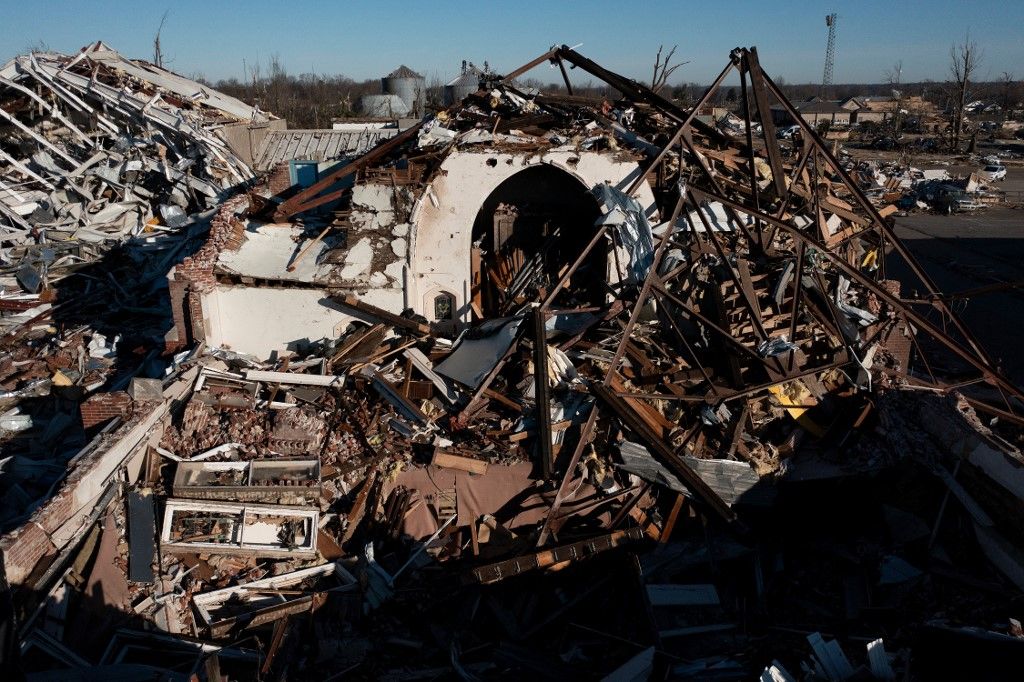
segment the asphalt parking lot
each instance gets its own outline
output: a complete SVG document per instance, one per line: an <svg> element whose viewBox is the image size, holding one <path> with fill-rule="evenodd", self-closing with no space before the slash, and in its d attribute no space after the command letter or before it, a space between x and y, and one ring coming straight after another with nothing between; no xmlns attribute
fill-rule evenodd
<svg viewBox="0 0 1024 682"><path fill-rule="evenodd" d="M1019 384L1024 384L1024 353L1021 349L1024 326L1024 209L993 207L976 213L947 216L918 213L896 219L896 232L943 293L962 292L994 284L1021 283L1019 288L979 295L956 301L955 308L1009 377ZM887 262L888 275L905 281L904 296L912 295L911 287L912 275L897 264L897 259L891 256ZM1024 189L1024 168L1011 168L1006 181L1001 186Z"/></svg>

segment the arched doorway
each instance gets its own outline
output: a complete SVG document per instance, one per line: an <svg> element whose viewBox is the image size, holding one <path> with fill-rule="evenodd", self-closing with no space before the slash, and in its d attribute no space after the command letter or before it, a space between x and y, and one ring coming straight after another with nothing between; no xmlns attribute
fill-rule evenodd
<svg viewBox="0 0 1024 682"><path fill-rule="evenodd" d="M486 199L477 214L473 225L471 261L471 308L477 318L490 318L510 314L526 303L549 291L580 254L593 235L600 212L597 202L584 185L569 173L547 164L526 168L502 182ZM571 290L588 303L598 303L603 299L606 262L606 248L594 249L573 277Z"/></svg>

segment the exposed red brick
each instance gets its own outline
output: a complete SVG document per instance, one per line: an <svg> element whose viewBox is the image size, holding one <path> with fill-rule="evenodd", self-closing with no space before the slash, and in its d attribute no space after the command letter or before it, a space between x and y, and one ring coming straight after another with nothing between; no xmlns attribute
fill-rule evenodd
<svg viewBox="0 0 1024 682"><path fill-rule="evenodd" d="M89 428L115 417L129 418L132 414L133 402L130 396L125 392L113 392L111 393L101 393L92 396L81 404L80 409L83 427Z"/></svg>
<svg viewBox="0 0 1024 682"><path fill-rule="evenodd" d="M44 530L38 524L30 522L0 539L0 552L2 552L5 569L8 579L13 584L19 583L26 577L31 574L45 557L56 553L56 548Z"/></svg>
<svg viewBox="0 0 1024 682"><path fill-rule="evenodd" d="M206 241L194 255L183 260L172 272L169 282L175 334L169 336L167 345L179 349L205 339L205 331L202 312L202 295L212 290L216 284L214 267L220 253L226 249L237 249L244 239L244 223L237 218L237 214L248 205L248 197L244 193L225 202L211 220L211 229Z"/></svg>
<svg viewBox="0 0 1024 682"><path fill-rule="evenodd" d="M266 182L269 190L271 194L276 195L282 193L292 185L290 175L289 162L281 162L274 167L268 175Z"/></svg>

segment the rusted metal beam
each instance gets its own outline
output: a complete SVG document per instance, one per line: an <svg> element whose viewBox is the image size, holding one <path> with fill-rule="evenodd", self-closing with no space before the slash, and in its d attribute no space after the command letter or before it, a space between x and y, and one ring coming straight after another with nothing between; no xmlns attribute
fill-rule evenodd
<svg viewBox="0 0 1024 682"><path fill-rule="evenodd" d="M622 93L636 100L650 104L668 117L682 124L687 118L689 113L669 100L656 93L647 86L608 70L563 44L556 52L559 57L602 80ZM717 142L728 143L731 139L712 126L706 124L697 119L693 119L693 127Z"/></svg>
<svg viewBox="0 0 1024 682"><path fill-rule="evenodd" d="M752 129L753 119L748 91L747 75L748 71L746 62L741 62L739 69L741 85L742 106L744 113L746 128L745 132L749 170L749 176L751 196L755 208L760 208L760 199L757 179L755 150L753 144L753 133ZM764 246L764 236L759 222L754 225L762 250Z"/></svg>
<svg viewBox="0 0 1024 682"><path fill-rule="evenodd" d="M750 320L756 335L761 342L767 342L769 337L763 326L759 315L755 307L755 302L750 299L749 293L740 281L713 228L710 224L697 202L689 195L690 200L705 228L705 232L726 269L739 297L743 301L745 310ZM772 358L779 372L784 371L778 358Z"/></svg>
<svg viewBox="0 0 1024 682"><path fill-rule="evenodd" d="M616 514L611 520L608 527L611 531L619 526L619 525L650 489L652 485L648 482L644 481L630 498L624 502Z"/></svg>
<svg viewBox="0 0 1024 682"><path fill-rule="evenodd" d="M489 390L491 384L511 357L518 349L521 331L516 336L506 352L490 371L478 387L465 407L458 415L458 422L464 426L470 423L485 401L483 397Z"/></svg>
<svg viewBox="0 0 1024 682"><path fill-rule="evenodd" d="M644 445L650 450L667 466L672 470L698 499L726 522L739 524L735 513L709 485L674 452L660 435L655 433L627 402L606 385L595 382L591 385L591 392L604 404L609 407L624 424L643 441Z"/></svg>
<svg viewBox="0 0 1024 682"><path fill-rule="evenodd" d="M501 80L506 81L512 80L534 68L545 61L553 60L558 53L558 49L554 48L503 76Z"/></svg>
<svg viewBox="0 0 1024 682"><path fill-rule="evenodd" d="M808 376L822 373L834 368L849 364L851 361L845 350L839 350L834 360L823 365L812 367L802 368L796 371L760 384L746 387L742 389L731 389L724 387L717 387L717 393L709 392L705 398L706 402L728 402L754 395L771 387Z"/></svg>
<svg viewBox="0 0 1024 682"><path fill-rule="evenodd" d="M282 223L297 214L326 203L320 195L340 181L358 171L381 161L408 141L415 138L423 124L421 121L371 150L282 203L275 212L274 219ZM326 194L333 199L340 198L342 191Z"/></svg>
<svg viewBox="0 0 1024 682"><path fill-rule="evenodd" d="M769 162L773 175L773 182L777 196L782 197L786 191L785 172L772 118L765 87L765 80L758 59L756 47L743 51L743 60L751 77L751 83L762 129L762 133Z"/></svg>
<svg viewBox="0 0 1024 682"><path fill-rule="evenodd" d="M986 376L987 382L998 387L1019 398L1024 400L1024 392L995 369L991 368L985 361L970 349L964 348L926 318L907 306L897 297L893 295L829 249L825 245L805 234L798 229L769 215L761 213L759 217L765 222L775 225L795 238L805 242L817 250L847 276L870 290L894 310L898 311L919 328L923 329L935 340ZM693 193L698 193L710 200L733 206L739 210L749 213L753 210L722 196L718 196L703 190L693 189Z"/></svg>
<svg viewBox="0 0 1024 682"><path fill-rule="evenodd" d="M552 532L552 525L567 495L569 486L583 452L590 441L598 414L597 405L592 405L586 422L581 428L579 439L569 462L566 467L562 480L557 491L538 538L537 547L543 546Z"/></svg>
<svg viewBox="0 0 1024 682"><path fill-rule="evenodd" d="M568 95L573 97L573 89L566 69L565 68L563 60L559 56L556 61L564 81Z"/></svg>
<svg viewBox="0 0 1024 682"><path fill-rule="evenodd" d="M719 193L724 193L721 186L715 176L704 157L697 149L693 142L688 128L683 135L683 142L693 157L708 183ZM738 212L733 209L729 209L730 213L737 225L737 227L744 235L753 250L760 251L762 250L760 238L756 239L743 222Z"/></svg>
<svg viewBox="0 0 1024 682"><path fill-rule="evenodd" d="M658 294L667 298L682 310L684 315L694 318L721 337L729 344L744 354L767 366L767 361L754 350L746 346L739 341L729 332L723 329L711 320L691 307L684 301L660 285L655 285L654 289Z"/></svg>
<svg viewBox="0 0 1024 682"><path fill-rule="evenodd" d="M883 239L887 239L914 274L926 287L930 296L942 293L933 281L891 229L868 198L831 152L817 133L799 114L782 94L769 76L763 75L765 85L773 92L783 106L822 156L842 180L877 227ZM991 359L983 347L955 313L944 301L938 300L937 304L942 313L947 316L987 368L991 368L995 366Z"/></svg>
<svg viewBox="0 0 1024 682"><path fill-rule="evenodd" d="M651 288L653 282L658 280L657 272L671 235L675 222L677 221L683 205L685 192L680 192L673 212L658 246L649 272L644 282L629 319L623 330L622 336L612 360L604 377L604 385L610 385L612 375L616 372L629 343L631 334L644 304L649 296Z"/></svg>
<svg viewBox="0 0 1024 682"><path fill-rule="evenodd" d="M789 331L789 342L796 344L795 338L800 310L800 301L803 289L802 282L805 252L806 243L799 240L797 251L797 260L793 292L793 300L791 308L791 317ZM795 356L795 352L791 352L788 368L791 372Z"/></svg>
<svg viewBox="0 0 1024 682"><path fill-rule="evenodd" d="M552 291L542 303L541 308L546 311L549 309L555 298L567 284L569 280L604 235L608 226L604 224L599 227L590 241L571 266L569 270L559 279Z"/></svg>
<svg viewBox="0 0 1024 682"><path fill-rule="evenodd" d="M550 394L548 382L548 365L546 335L546 314L539 306L532 311L534 354L534 379L537 428L537 448L541 473L545 481L551 478L553 464L550 401Z"/></svg>
<svg viewBox="0 0 1024 682"><path fill-rule="evenodd" d="M805 138L804 144L804 148L801 153L801 157L791 178L782 202L775 214L778 219L782 219L787 209L794 194L792 188L799 180L813 152L814 148Z"/></svg>
<svg viewBox="0 0 1024 682"><path fill-rule="evenodd" d="M673 136L663 147L642 173L630 186L626 193L632 196L645 180L650 173L662 160L675 144L679 142L685 130L689 128L700 110L718 90L721 84L734 67L734 63L730 62L708 88L700 99L692 108Z"/></svg>

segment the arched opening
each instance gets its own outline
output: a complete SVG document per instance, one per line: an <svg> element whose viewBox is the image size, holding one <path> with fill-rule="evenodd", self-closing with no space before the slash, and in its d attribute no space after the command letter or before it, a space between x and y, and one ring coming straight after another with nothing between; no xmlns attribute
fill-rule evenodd
<svg viewBox="0 0 1024 682"><path fill-rule="evenodd" d="M485 200L475 219L473 230L471 306L475 315L484 318L506 315L551 288L578 257L594 234L594 223L600 214L597 202L584 185L567 172L546 163L525 169L506 179ZM606 248L595 248L573 277L570 288L582 302L599 303L603 299L606 262Z"/></svg>

